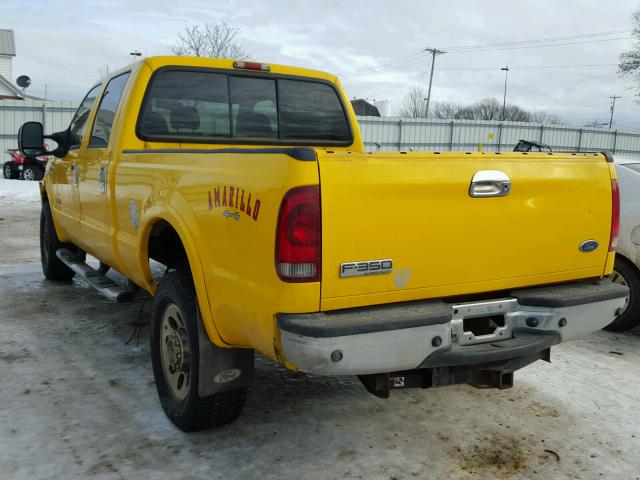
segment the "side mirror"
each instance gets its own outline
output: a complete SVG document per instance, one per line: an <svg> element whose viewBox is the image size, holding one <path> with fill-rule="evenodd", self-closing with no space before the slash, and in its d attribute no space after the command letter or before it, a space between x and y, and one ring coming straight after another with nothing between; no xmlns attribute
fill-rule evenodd
<svg viewBox="0 0 640 480"><path fill-rule="evenodd" d="M18 134L18 145L21 153L26 156L33 157L45 154L43 127L40 122L25 122L20 128Z"/></svg>

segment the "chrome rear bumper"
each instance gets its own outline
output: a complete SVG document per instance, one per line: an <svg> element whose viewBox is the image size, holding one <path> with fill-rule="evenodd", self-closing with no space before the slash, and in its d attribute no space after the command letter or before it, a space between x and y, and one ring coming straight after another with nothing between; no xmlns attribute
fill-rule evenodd
<svg viewBox="0 0 640 480"><path fill-rule="evenodd" d="M278 318L284 355L288 361L302 371L327 375L360 375L435 367L465 365L478 365L524 357L541 351L553 345L582 336L602 328L614 319L616 310L624 305L628 289L605 280L601 280L511 291L507 298L458 304L439 301L412 302L322 313L304 314L280 314ZM499 319L492 332L474 332L465 326L470 320L488 317Z"/></svg>

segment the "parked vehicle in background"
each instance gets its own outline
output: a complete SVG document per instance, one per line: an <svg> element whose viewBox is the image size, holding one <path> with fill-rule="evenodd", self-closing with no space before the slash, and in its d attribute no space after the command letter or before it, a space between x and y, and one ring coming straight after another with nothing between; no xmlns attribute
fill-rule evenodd
<svg viewBox="0 0 640 480"><path fill-rule="evenodd" d="M621 198L620 205L620 230L613 273L610 278L613 282L628 286L630 291L625 304L619 311L614 321L606 327L607 330L618 331L632 328L640 324L640 159L620 157L616 156L614 160L616 165Z"/></svg>
<svg viewBox="0 0 640 480"><path fill-rule="evenodd" d="M31 181L38 181L42 179L50 156L46 155L36 157L22 154L18 149L7 149L6 151L12 159L5 162L3 166L3 175L5 179L21 179Z"/></svg>
<svg viewBox="0 0 640 480"><path fill-rule="evenodd" d="M550 152L552 151L551 147L545 144L539 142L520 139L514 148L513 152Z"/></svg>
<svg viewBox="0 0 640 480"><path fill-rule="evenodd" d="M629 287L629 292L624 305L616 311L616 318L604 328L611 331L621 331L630 329L640 324L640 159L615 156L614 161L617 168L620 193L620 230L613 272L610 277L611 281ZM518 144L514 147L514 151L526 152L533 151L553 151L548 145L533 141L519 140Z"/></svg>
<svg viewBox="0 0 640 480"><path fill-rule="evenodd" d="M228 423L240 415L253 374L254 349L290 369L325 375L357 375L370 393L387 398L391 389L467 383L480 388L510 388L514 371L538 360L550 360L550 347L604 328L624 304L629 288L609 282L618 231L618 190L612 157L599 153L365 152L356 117L336 76L322 72L279 65L190 57L152 57L113 73L89 90L67 130L48 136L59 144L42 185L41 252L43 272L48 279L68 281L77 274L113 301L131 301L138 287L154 296L150 333L152 364L160 402L170 420L183 430L192 431ZM19 146L28 155L41 155L44 139L42 123L27 122L20 129ZM129 289L100 274L84 262L86 252L130 279ZM165 276L153 277L150 259L168 266Z"/></svg>

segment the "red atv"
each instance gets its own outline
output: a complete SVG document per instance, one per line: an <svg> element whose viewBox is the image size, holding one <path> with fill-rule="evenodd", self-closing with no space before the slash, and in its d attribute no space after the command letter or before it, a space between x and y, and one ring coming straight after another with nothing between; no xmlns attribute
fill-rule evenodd
<svg viewBox="0 0 640 480"><path fill-rule="evenodd" d="M21 179L31 181L38 181L43 178L46 166L49 156L34 157L26 156L20 153L18 149L6 149L7 153L11 156L11 160L4 163L3 170L3 176L7 179Z"/></svg>

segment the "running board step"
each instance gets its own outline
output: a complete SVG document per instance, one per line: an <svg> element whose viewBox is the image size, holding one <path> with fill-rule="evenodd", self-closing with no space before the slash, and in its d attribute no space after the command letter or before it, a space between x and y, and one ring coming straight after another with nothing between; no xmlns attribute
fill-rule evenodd
<svg viewBox="0 0 640 480"><path fill-rule="evenodd" d="M132 301L136 294L139 287L135 286L132 282L129 282L129 286L125 286L117 284L105 275L97 271L87 264L78 254L64 248L57 250L56 255L64 264L84 279L101 294L108 299L120 303L124 303Z"/></svg>

